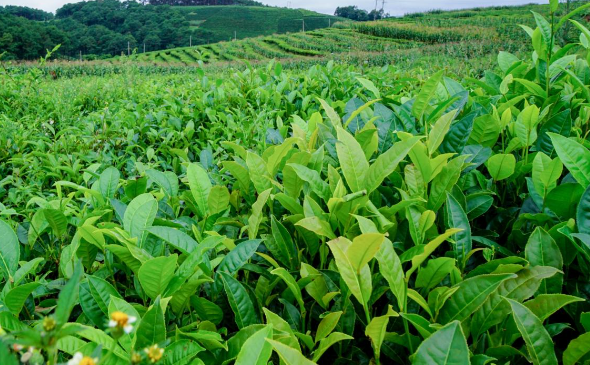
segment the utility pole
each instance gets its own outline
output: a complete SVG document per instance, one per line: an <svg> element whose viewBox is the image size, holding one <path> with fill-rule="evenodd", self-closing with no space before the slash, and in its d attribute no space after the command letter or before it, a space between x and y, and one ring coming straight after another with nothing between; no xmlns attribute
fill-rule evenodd
<svg viewBox="0 0 590 365"><path fill-rule="evenodd" d="M146 51L146 45L144 41L143 46L143 53L147 52Z"/></svg>
<svg viewBox="0 0 590 365"><path fill-rule="evenodd" d="M237 31L234 30L234 41L238 40L237 39Z"/></svg>
<svg viewBox="0 0 590 365"><path fill-rule="evenodd" d="M375 21L376 20L377 12L378 0L375 0L374 18L373 20Z"/></svg>
<svg viewBox="0 0 590 365"><path fill-rule="evenodd" d="M79 57L81 62L82 62L82 53L80 49L79 53Z"/></svg>
<svg viewBox="0 0 590 365"><path fill-rule="evenodd" d="M190 38L189 42L189 46L192 47L192 35L190 35L189 40Z"/></svg>
<svg viewBox="0 0 590 365"><path fill-rule="evenodd" d="M130 54L130 41L128 41L128 57Z"/></svg>

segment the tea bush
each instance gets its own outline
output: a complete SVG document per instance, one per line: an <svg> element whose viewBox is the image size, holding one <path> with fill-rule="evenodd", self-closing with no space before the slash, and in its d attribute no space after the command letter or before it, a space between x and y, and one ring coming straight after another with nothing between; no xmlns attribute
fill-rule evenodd
<svg viewBox="0 0 590 365"><path fill-rule="evenodd" d="M4 72L0 85L0 276L0 357L4 363L133 364L234 364L395 363L431 364L586 363L590 357L589 271L590 259L590 99L589 30L577 21L570 22L581 34L579 43L559 46L554 37L571 16L548 20L535 12L536 29L524 27L532 41L532 56L524 58L507 52L498 54L497 67L480 76L387 67L363 68L333 61L303 70L287 70L274 61L266 66L148 77L140 72L52 80L33 67L18 73ZM551 15L557 10L558 2L551 2Z"/></svg>

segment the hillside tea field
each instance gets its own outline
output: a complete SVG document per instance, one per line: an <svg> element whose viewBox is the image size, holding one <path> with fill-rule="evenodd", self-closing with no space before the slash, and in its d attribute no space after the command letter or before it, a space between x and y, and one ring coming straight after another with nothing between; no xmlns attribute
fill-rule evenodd
<svg viewBox="0 0 590 365"><path fill-rule="evenodd" d="M157 364L307 365L312 364L587 364L590 360L590 133L590 32L578 16L589 4L566 16L556 0L519 33L530 40L528 51L518 55L505 51L498 53L494 67L482 74L462 74L458 69L373 67L331 61L309 67L289 69L272 60L263 66L209 70L153 68L149 73L124 64L120 73L52 78L36 67L3 69L0 82L0 364L94 365ZM567 24L577 33L573 43L564 44L557 36Z"/></svg>

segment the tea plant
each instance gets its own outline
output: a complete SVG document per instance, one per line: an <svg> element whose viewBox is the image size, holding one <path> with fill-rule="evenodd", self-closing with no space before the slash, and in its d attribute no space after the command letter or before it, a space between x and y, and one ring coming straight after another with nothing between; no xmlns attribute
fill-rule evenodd
<svg viewBox="0 0 590 365"><path fill-rule="evenodd" d="M535 12L535 28L523 26L532 43L532 56L525 58L504 51L498 55L497 69L458 81L442 70L426 75L420 70L364 69L332 62L305 70L284 70L279 63L216 74L161 76L145 79L134 73L105 79L89 77L36 84L36 90L56 91L50 97L31 91L17 79L2 84L1 93L24 103L3 103L0 157L0 285L0 357L5 363L134 364L229 364L400 363L431 364L586 363L590 358L589 269L590 265L589 63L590 31L571 14L555 19L559 3L551 1L549 19ZM568 20L580 33L580 42L561 46L554 39Z"/></svg>

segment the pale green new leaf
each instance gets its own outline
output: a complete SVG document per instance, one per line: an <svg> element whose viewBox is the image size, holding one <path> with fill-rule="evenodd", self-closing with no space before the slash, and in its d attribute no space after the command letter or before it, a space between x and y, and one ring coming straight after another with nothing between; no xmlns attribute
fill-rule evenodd
<svg viewBox="0 0 590 365"><path fill-rule="evenodd" d="M351 134L341 128L337 128L338 141L336 143L336 148L339 162L344 176L348 185L353 193L365 189L365 180L369 169L369 165L361 146Z"/></svg>
<svg viewBox="0 0 590 365"><path fill-rule="evenodd" d="M155 219L158 208L158 204L153 195L148 193L137 196L133 199L125 211L123 222L124 229L129 233L131 237L138 238L138 246L141 247L146 235L147 235L146 229L152 226Z"/></svg>
<svg viewBox="0 0 590 365"><path fill-rule="evenodd" d="M176 264L178 256L175 254L167 257L163 256L154 258L144 263L138 271L138 278L144 291L150 298L155 299L158 295L162 294L172 279L176 268Z"/></svg>
<svg viewBox="0 0 590 365"><path fill-rule="evenodd" d="M266 339L272 346L279 356L282 361L287 365L316 365L316 363L304 357L304 356L300 351L282 343L271 339Z"/></svg>
<svg viewBox="0 0 590 365"><path fill-rule="evenodd" d="M386 178L394 172L400 162L406 157L409 152L420 139L422 137L413 137L406 140L397 142L388 150L378 156L373 164L371 164L367 172L365 187L369 194L378 188Z"/></svg>
<svg viewBox="0 0 590 365"><path fill-rule="evenodd" d="M235 362L235 365L267 365L267 364L272 353L272 346L266 339L272 339L273 333L273 329L272 325L268 325L256 332L245 341L239 353Z"/></svg>
<svg viewBox="0 0 590 365"><path fill-rule="evenodd" d="M548 132L557 153L560 159L575 179L579 183L584 187L584 189L590 185L590 151L578 142L563 136L553 133Z"/></svg>
<svg viewBox="0 0 590 365"><path fill-rule="evenodd" d="M212 185L206 170L204 170L198 163L191 163L187 169L188 184L192 195L197 205L198 215L203 218L208 212L208 198Z"/></svg>

